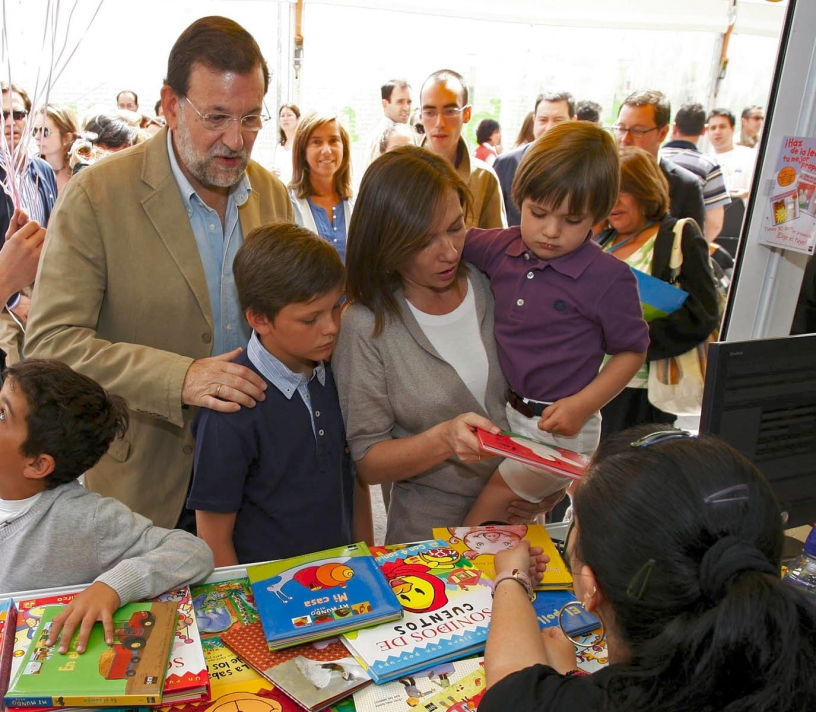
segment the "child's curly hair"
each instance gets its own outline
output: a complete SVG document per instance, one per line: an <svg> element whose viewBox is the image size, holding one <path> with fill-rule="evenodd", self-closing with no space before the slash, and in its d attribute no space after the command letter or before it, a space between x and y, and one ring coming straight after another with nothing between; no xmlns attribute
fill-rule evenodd
<svg viewBox="0 0 816 712"><path fill-rule="evenodd" d="M27 437L19 449L26 458L47 454L55 460L55 470L44 479L46 488L50 489L74 480L97 463L116 437L121 438L127 430L129 419L127 405L123 398L109 394L95 381L74 371L64 363L54 360L28 359L9 367L4 371L4 378L11 388L20 392L25 398L27 409L26 418Z"/></svg>

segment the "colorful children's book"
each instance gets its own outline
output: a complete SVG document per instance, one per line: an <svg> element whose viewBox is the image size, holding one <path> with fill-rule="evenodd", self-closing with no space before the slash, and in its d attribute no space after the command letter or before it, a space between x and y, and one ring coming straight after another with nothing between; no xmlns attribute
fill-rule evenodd
<svg viewBox="0 0 816 712"><path fill-rule="evenodd" d="M163 704L179 704L209 699L210 693L209 678L201 640L193 609L191 594L188 587L182 587L156 597L155 601L170 601L176 603L178 611L177 625L174 634L172 651L169 659L162 699Z"/></svg>
<svg viewBox="0 0 816 712"><path fill-rule="evenodd" d="M588 458L581 454L508 431L503 431L497 435L477 428L476 434L483 450L515 460L540 469L546 474L557 476L560 480L553 481L562 488L567 486L573 480L581 480L589 462Z"/></svg>
<svg viewBox="0 0 816 712"><path fill-rule="evenodd" d="M273 691L273 685L253 670L250 666L223 643L221 636L231 628L259 621L247 578L240 578L213 583L207 583L191 587L193 606L209 675L211 700L162 707L159 712L202 712L223 706L228 711L244 707L261 710L268 709L265 694L280 695L278 690Z"/></svg>
<svg viewBox="0 0 816 712"><path fill-rule="evenodd" d="M8 707L50 706L55 707L159 704L177 616L177 605L172 602L129 603L114 614L114 643L110 646L105 642L102 623L95 624L90 635L86 651L80 654L75 651L78 632L72 639L66 654L60 654L56 646L49 647L46 643L54 618L63 610L63 606L47 606L43 612L28 650L5 696Z"/></svg>
<svg viewBox="0 0 816 712"><path fill-rule="evenodd" d="M464 657L482 651L486 640L492 604L492 581L458 552L445 546L441 540L417 543L377 557L376 561L406 612L402 620L344 634L344 640L375 682L380 683L406 676L435 664Z"/></svg>
<svg viewBox="0 0 816 712"><path fill-rule="evenodd" d="M680 309L688 297L688 292L681 289L642 271L632 268L633 272L637 279L639 293L645 321L650 322L655 319L663 318Z"/></svg>
<svg viewBox="0 0 816 712"><path fill-rule="evenodd" d="M576 602L575 595L572 591L537 591L533 606L541 629L559 625L559 612L561 617L561 627L565 634L574 639L578 636L594 631L601 628L601 621Z"/></svg>
<svg viewBox="0 0 816 712"><path fill-rule="evenodd" d="M484 668L480 668L461 679L457 684L435 694L426 700L422 700L416 709L422 712L475 712L487 688Z"/></svg>
<svg viewBox="0 0 816 712"><path fill-rule="evenodd" d="M404 712L411 708L415 708L438 693L449 689L469 674L475 672L483 666L483 658L475 657L469 659L442 663L397 680L378 685L370 685L354 693L354 702L357 712Z"/></svg>
<svg viewBox="0 0 816 712"><path fill-rule="evenodd" d="M380 572L365 543L358 543L264 564L253 564L246 568L269 648L273 650L305 642L331 637L345 631L402 618L402 609L394 593Z"/></svg>
<svg viewBox="0 0 816 712"><path fill-rule="evenodd" d="M297 702L311 712L324 709L337 700L348 696L364 685L370 684L371 680L340 639L334 638L306 643L276 651L269 651L261 623L256 623L245 626L236 627L223 634L222 639L227 645L258 672Z"/></svg>
<svg viewBox="0 0 816 712"><path fill-rule="evenodd" d="M501 551L512 548L523 539L527 540L531 546L539 546L550 559L541 583L535 587L540 590L552 590L569 589L572 585L572 578L545 527L539 524L532 525L491 525L468 527L434 528L432 533L436 538L445 542L445 546L455 550L492 578L496 576L494 565L494 556Z"/></svg>
<svg viewBox="0 0 816 712"><path fill-rule="evenodd" d="M15 604L11 599L0 601L0 712L5 709L3 698L7 690L10 677L16 627L17 611Z"/></svg>

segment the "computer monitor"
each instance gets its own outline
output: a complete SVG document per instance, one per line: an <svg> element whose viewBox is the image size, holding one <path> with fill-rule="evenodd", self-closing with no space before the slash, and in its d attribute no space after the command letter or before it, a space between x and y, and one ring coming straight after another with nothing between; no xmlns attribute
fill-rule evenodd
<svg viewBox="0 0 816 712"><path fill-rule="evenodd" d="M716 435L743 453L763 472L789 517L786 527L794 527L816 522L816 334L780 338L710 343L700 426L700 432Z"/></svg>

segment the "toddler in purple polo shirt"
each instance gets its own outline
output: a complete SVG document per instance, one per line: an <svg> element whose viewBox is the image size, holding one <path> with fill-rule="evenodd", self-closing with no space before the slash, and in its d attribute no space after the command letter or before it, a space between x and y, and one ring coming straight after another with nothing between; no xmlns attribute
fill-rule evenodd
<svg viewBox="0 0 816 712"><path fill-rule="evenodd" d="M601 250L591 238L593 226L606 218L618 198L621 166L615 141L605 130L586 122L568 122L552 128L533 145L520 164L513 183L512 196L521 211L521 225L506 229L468 230L463 257L488 275L495 298L495 334L500 362L508 385L507 417L511 431L588 455L595 451L600 437L600 409L626 386L645 361L649 338L634 275L626 264ZM558 502L570 481L511 460L505 460L485 487L464 523L468 525L505 518L508 505L514 500ZM606 353L612 357L601 367Z"/></svg>

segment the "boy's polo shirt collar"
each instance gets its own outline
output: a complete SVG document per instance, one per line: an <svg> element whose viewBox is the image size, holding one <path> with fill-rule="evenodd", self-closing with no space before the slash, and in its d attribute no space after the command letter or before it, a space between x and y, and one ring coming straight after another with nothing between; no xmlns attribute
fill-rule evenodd
<svg viewBox="0 0 816 712"><path fill-rule="evenodd" d="M505 252L509 257L522 258L529 262L530 269L542 270L549 267L573 279L578 279L581 275L594 260L602 249L592 240L592 231L590 230L583 244L571 253L549 260L542 260L535 256L532 252L520 238L511 242Z"/></svg>
<svg viewBox="0 0 816 712"><path fill-rule="evenodd" d="M253 331L247 349L247 355L250 361L266 379L280 391L287 399L291 399L298 390L307 385L311 379L302 373L297 373L291 370L261 344L256 332ZM325 385L326 370L324 362L319 362L314 368L312 378L316 377L321 386Z"/></svg>

